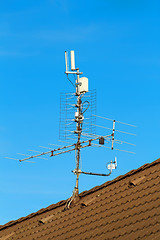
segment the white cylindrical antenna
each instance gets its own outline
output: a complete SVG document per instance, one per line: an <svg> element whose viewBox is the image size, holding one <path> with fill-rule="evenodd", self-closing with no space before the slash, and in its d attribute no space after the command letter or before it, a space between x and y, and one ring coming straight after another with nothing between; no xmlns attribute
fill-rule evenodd
<svg viewBox="0 0 160 240"><path fill-rule="evenodd" d="M68 53L69 52L65 51L65 58L66 70L66 74L69 70L68 59Z"/></svg>
<svg viewBox="0 0 160 240"><path fill-rule="evenodd" d="M71 62L71 69L72 71L76 70L75 67L75 55L73 49L71 52L70 50Z"/></svg>

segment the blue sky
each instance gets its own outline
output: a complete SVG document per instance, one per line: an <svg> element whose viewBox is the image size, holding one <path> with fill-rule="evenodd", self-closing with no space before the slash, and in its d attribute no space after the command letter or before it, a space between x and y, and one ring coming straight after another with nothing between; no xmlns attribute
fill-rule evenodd
<svg viewBox="0 0 160 240"><path fill-rule="evenodd" d="M42 145L49 147L49 143L59 144L59 122L60 92L73 92L73 86L68 82L64 73L65 69L64 50L75 50L76 58L76 64L89 80L89 89L97 89L97 114L122 121L137 125L136 129L129 128L117 124L118 129L137 133L137 137L118 135L122 139L135 143L137 147L122 146L122 149L136 151L135 155L103 149L85 149L82 153L82 170L106 172L106 163L117 156L118 160L118 167L109 178L86 176L80 176L80 191L86 190L103 183L142 165L155 160L160 157L159 150L159 141L160 129L159 125L160 113L160 99L159 95L160 83L160 5L159 1L94 0L90 1L54 0L44 0L12 1L7 0L0 3L0 85L1 92L0 97L0 166L0 224L19 218L49 205L70 197L75 183L75 177L71 172L75 167L74 153L58 156L47 161L38 159L35 163L24 163L4 158L7 156L19 159L18 152L27 154L29 149L42 150L37 146ZM99 124L107 126L108 122L102 120ZM96 133L100 133L98 128Z"/></svg>

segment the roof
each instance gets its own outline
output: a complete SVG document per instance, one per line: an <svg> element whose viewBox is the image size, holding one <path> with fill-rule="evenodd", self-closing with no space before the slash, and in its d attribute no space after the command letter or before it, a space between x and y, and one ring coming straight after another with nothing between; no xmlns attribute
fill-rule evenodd
<svg viewBox="0 0 160 240"><path fill-rule="evenodd" d="M121 239L125 240L132 239L152 239L156 240L160 239L160 173L160 158L155 161L139 168L131 171L126 174L115 179L107 182L90 190L81 193L79 202L75 203L70 209L65 211L64 208L67 200L61 201L37 212L27 216L0 226L0 240L19 239L24 239L28 240L33 239L56 239L60 240L75 239L94 239L98 240L111 239Z"/></svg>

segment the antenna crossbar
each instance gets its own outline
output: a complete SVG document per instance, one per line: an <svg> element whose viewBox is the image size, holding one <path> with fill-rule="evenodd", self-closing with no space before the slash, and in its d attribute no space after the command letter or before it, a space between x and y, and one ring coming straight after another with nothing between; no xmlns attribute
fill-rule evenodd
<svg viewBox="0 0 160 240"><path fill-rule="evenodd" d="M115 149L113 150L125 152L133 154L135 154L137 153L125 150L113 148Z"/></svg>
<svg viewBox="0 0 160 240"><path fill-rule="evenodd" d="M102 128L110 130L114 130L113 129L106 127L94 124L91 124L91 125ZM131 135L136 136L136 134L131 133L118 130L116 130L114 131L121 132L122 133Z"/></svg>
<svg viewBox="0 0 160 240"><path fill-rule="evenodd" d="M31 156L27 155L29 157L19 160L20 162L25 161L30 159L39 157L47 154L52 154L49 156L53 157L51 156L56 156L61 154L63 153L67 153L77 149L77 144L70 144L72 145L64 146L64 147L51 150L52 151L43 152L39 154ZM84 148L90 146L91 146L91 142L99 139L99 137L97 137L95 138L79 142L79 148ZM74 148L64 151L62 151L61 150L73 147L74 145ZM104 138L110 137L113 135L111 134L109 135L104 136ZM61 151L61 152L55 154L56 151ZM89 143L86 145L80 145L82 144L86 144L84 143Z"/></svg>
<svg viewBox="0 0 160 240"><path fill-rule="evenodd" d="M112 119L100 116L94 114L92 115L103 119L105 119L111 121L115 121ZM119 121L116 120L117 123L119 123L130 126L135 127L137 126L130 124Z"/></svg>

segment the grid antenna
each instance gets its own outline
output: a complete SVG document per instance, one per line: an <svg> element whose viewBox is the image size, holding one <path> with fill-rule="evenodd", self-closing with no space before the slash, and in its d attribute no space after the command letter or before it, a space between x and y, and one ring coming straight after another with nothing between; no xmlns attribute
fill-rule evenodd
<svg viewBox="0 0 160 240"><path fill-rule="evenodd" d="M75 151L76 164L76 168L72 171L76 176L76 184L72 196L68 200L65 209L69 209L70 205L79 199L79 178L80 174L92 175L101 176L109 176L112 172L117 166L117 157L106 165L109 171L108 173L97 173L82 171L80 168L80 153L81 149L88 147L103 147L111 149L133 153L129 151L120 149L114 148L114 144L126 144L135 145L128 142L115 139L115 132L130 134L130 133L122 131L116 130L115 126L116 120L109 119L104 117L97 116L95 111L96 101L96 95L95 91L88 91L88 78L84 77L80 77L83 73L78 70L80 69L75 67L75 58L74 51L70 51L71 63L71 71L69 68L68 54L65 50L65 57L66 69L65 73L68 79L69 79L68 75L73 75L75 80L74 87L75 85L75 92L68 94L62 94L61 99L60 139L74 141L74 142L66 146L60 146L57 148L51 148L51 146L55 144L50 144L50 147L39 146L48 150L44 152L36 151L36 155L32 155L20 154L26 156L21 159L13 159L15 160L19 160L19 162L29 161L34 158L46 159L42 157L47 154L51 157L70 152ZM112 127L109 128L97 125L96 125L95 121L96 117L102 118L107 120L112 121ZM103 129L103 134L97 135L95 130L98 126L110 132L105 135ZM119 123L124 124L126 123L116 121ZM103 145L106 143L110 145L107 146ZM133 126L128 124L126 125Z"/></svg>

